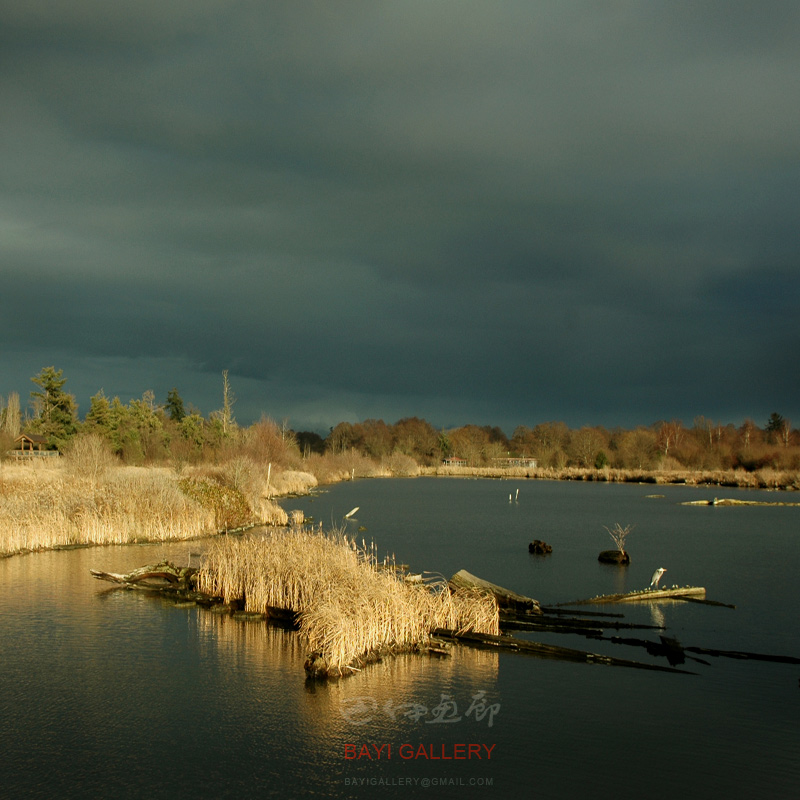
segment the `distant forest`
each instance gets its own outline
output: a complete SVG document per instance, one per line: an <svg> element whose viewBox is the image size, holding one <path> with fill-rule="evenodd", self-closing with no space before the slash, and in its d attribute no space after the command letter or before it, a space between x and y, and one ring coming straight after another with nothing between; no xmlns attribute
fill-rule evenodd
<svg viewBox="0 0 800 800"><path fill-rule="evenodd" d="M31 391L29 405L23 410L16 392L0 398L0 453L11 451L20 433L38 435L46 448L66 452L75 438L89 435L100 436L124 463L134 465L182 462L218 462L240 455L298 470L310 456L353 454L379 463L400 457L412 460L421 466L433 466L452 456L472 467L490 466L494 459L513 457L535 459L542 468L582 468L727 470L800 469L800 438L788 419L775 412L761 425L750 419L738 427L698 416L689 425L677 419L631 429L586 426L572 430L564 422L550 421L518 427L510 438L498 427L468 425L440 431L424 419L408 417L391 424L375 418L356 423L340 422L324 437L309 431L298 431L266 417L249 426L237 425L234 414L235 399L225 371L222 375L222 408L204 417L173 388L160 403L151 390L125 404L117 397L107 398L102 391L93 396L83 420L79 419L75 397L67 392L62 371L48 366L31 379L36 388Z"/></svg>

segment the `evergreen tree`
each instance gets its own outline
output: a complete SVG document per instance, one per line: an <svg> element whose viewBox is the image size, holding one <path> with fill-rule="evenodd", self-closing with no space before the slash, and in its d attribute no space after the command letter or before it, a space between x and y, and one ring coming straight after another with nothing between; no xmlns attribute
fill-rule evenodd
<svg viewBox="0 0 800 800"><path fill-rule="evenodd" d="M173 421L179 423L183 420L186 415L183 401L178 392L177 388L173 387L167 394L165 410L169 418Z"/></svg>
<svg viewBox="0 0 800 800"><path fill-rule="evenodd" d="M63 390L66 379L62 377L63 371L50 366L43 368L39 374L31 379L41 390L30 392L36 415L29 427L31 431L46 436L50 447L59 450L75 435L77 428L77 406L74 396Z"/></svg>

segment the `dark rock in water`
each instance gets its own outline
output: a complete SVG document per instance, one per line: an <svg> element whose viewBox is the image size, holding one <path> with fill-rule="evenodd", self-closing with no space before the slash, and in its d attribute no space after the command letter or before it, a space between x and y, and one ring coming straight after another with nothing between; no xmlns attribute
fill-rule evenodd
<svg viewBox="0 0 800 800"><path fill-rule="evenodd" d="M551 546L543 541L537 539L532 541L529 545L529 552L533 554L544 555L548 554L552 552L552 546Z"/></svg>
<svg viewBox="0 0 800 800"><path fill-rule="evenodd" d="M603 563L622 564L626 565L630 563L630 556L626 551L614 550L608 550L600 552L597 560Z"/></svg>

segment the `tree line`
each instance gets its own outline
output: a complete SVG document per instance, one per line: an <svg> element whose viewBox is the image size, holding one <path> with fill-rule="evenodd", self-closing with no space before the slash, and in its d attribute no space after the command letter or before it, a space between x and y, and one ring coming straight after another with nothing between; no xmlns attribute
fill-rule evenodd
<svg viewBox="0 0 800 800"><path fill-rule="evenodd" d="M543 468L692 469L696 470L741 469L752 471L765 468L800 470L800 438L787 419L775 411L761 427L749 419L738 427L699 416L689 426L676 419L630 429L587 426L572 430L563 422L552 421L517 427L509 438L500 427L469 425L443 430L418 417L408 417L391 424L375 418L356 423L340 422L324 436L312 431L296 431L265 417L250 426L238 426L232 412L235 400L226 372L222 373L222 407L205 417L194 407L185 403L177 388L172 388L160 404L151 390L125 404L118 397L108 398L102 390L93 396L84 419L80 421L74 396L67 392L62 370L47 366L31 379L36 387L30 392L30 406L23 412L16 392L0 399L0 453L11 449L20 432L44 436L48 448L65 452L76 437L92 434L102 437L116 455L129 464L217 461L235 454L296 467L308 456L353 453L380 462L400 454L423 466L433 466L453 456L476 468L493 464L495 459L514 457L533 459Z"/></svg>

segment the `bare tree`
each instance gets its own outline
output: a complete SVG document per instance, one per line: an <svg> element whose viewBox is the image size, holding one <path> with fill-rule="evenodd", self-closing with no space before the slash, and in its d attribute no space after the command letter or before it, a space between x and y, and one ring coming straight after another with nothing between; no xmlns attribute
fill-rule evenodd
<svg viewBox="0 0 800 800"><path fill-rule="evenodd" d="M625 553L625 538L632 532L634 525L628 525L623 528L619 523L616 523L614 528L610 529L606 526L604 526L606 530L616 545L618 550L622 553Z"/></svg>
<svg viewBox="0 0 800 800"><path fill-rule="evenodd" d="M682 422L678 420L673 420L670 422L662 422L658 430L658 445L665 458L669 455L669 450L679 445L683 430Z"/></svg>
<svg viewBox="0 0 800 800"><path fill-rule="evenodd" d="M781 426L779 431L779 435L784 447L788 447L791 442L791 423L789 419L784 418L782 421Z"/></svg>
<svg viewBox="0 0 800 800"><path fill-rule="evenodd" d="M224 370L222 374L223 376L223 406L221 418L222 422L223 434L227 436L236 424L232 414L232 407L235 402L235 398L231 390L228 378L228 370Z"/></svg>
<svg viewBox="0 0 800 800"><path fill-rule="evenodd" d="M2 416L3 430L11 436L15 437L19 435L21 425L20 402L19 395L15 392L11 392L8 396L7 403Z"/></svg>

